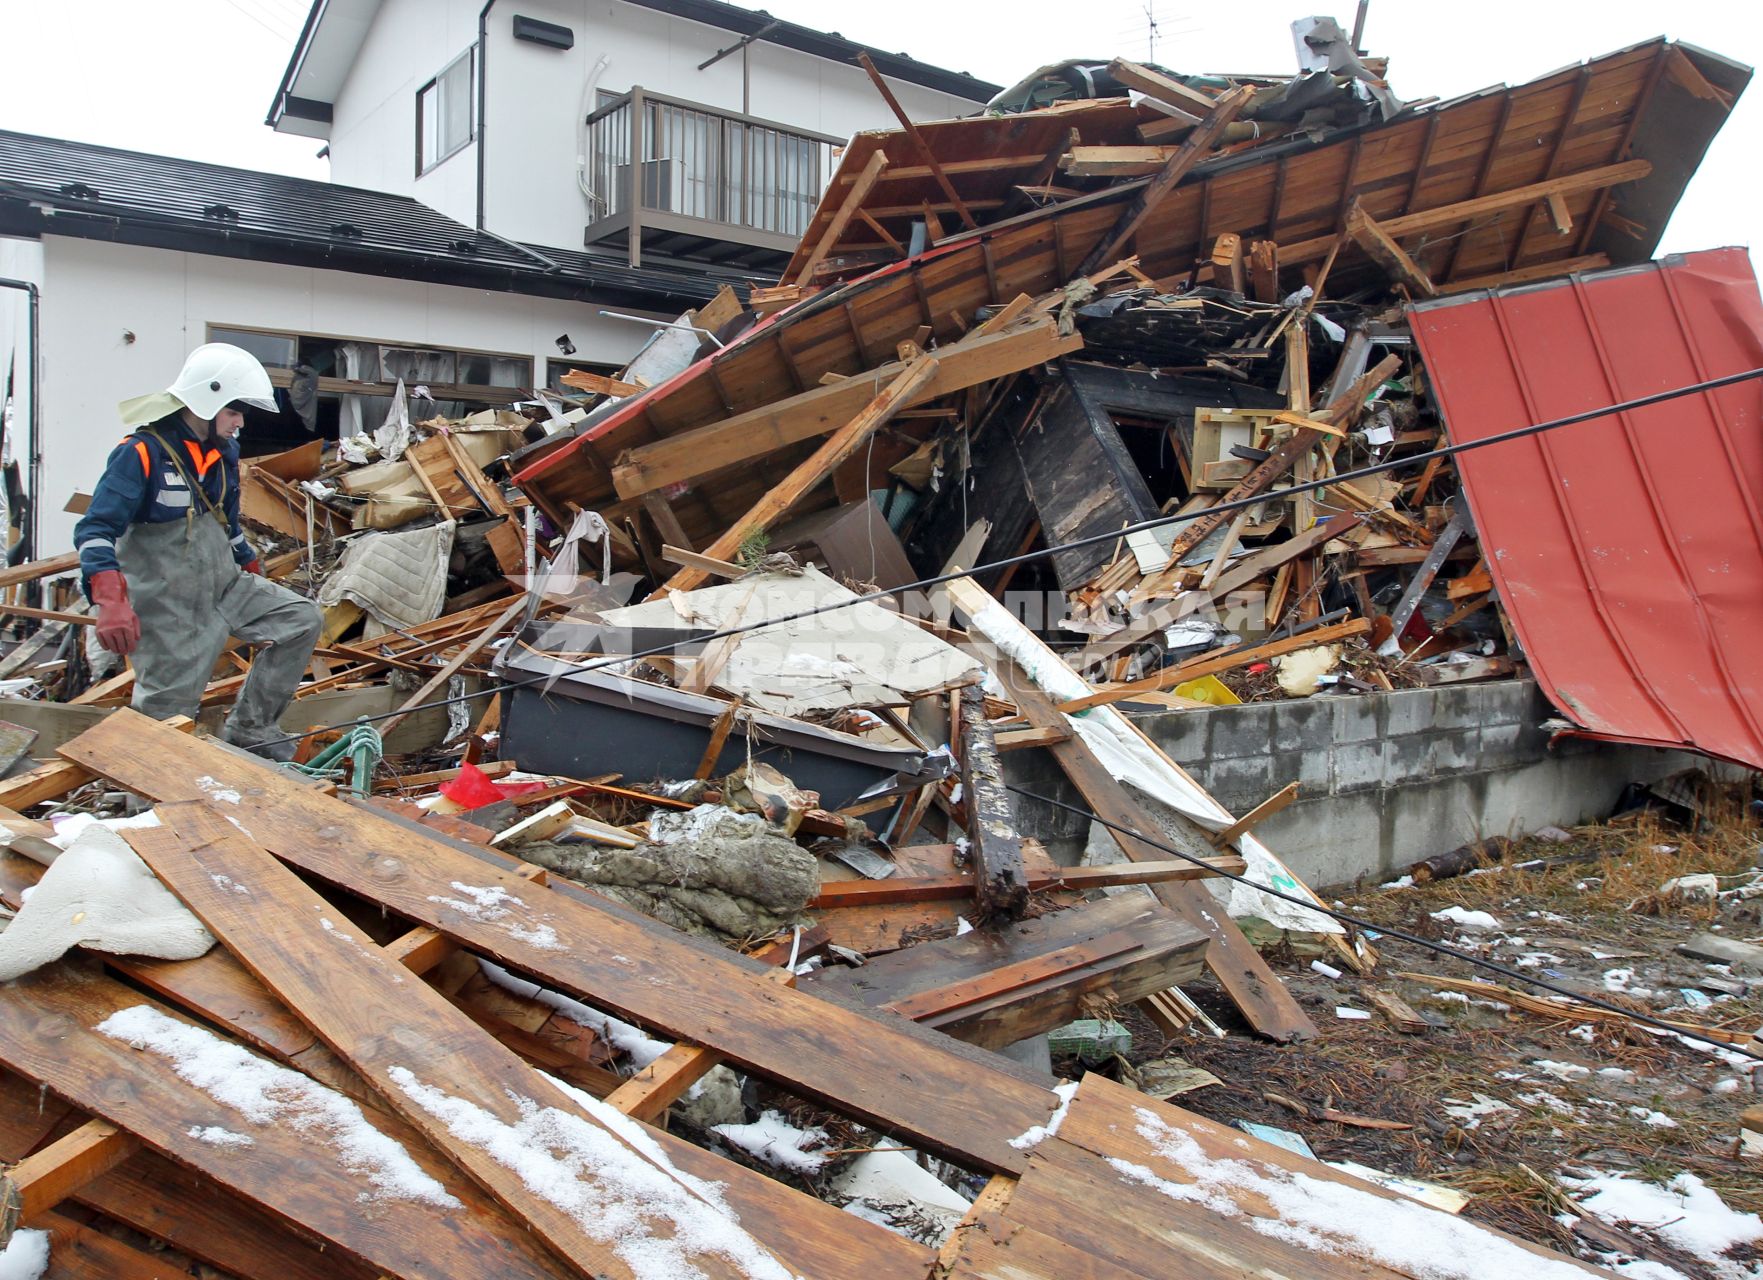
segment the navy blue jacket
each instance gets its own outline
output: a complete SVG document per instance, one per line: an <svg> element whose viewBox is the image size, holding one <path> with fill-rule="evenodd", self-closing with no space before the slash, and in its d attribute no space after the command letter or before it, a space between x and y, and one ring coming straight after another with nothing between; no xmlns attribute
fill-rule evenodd
<svg viewBox="0 0 1763 1280"><path fill-rule="evenodd" d="M82 581L88 585L93 574L119 569L115 543L132 524L213 519L201 497L192 491L159 442L142 429L124 439L110 455L87 511L74 528L74 543L80 557ZM171 448L182 450L183 473L188 473L226 517L227 532L235 562L242 566L256 558L239 522L239 453L235 440L199 441L183 422L181 414L171 414L149 425Z"/></svg>

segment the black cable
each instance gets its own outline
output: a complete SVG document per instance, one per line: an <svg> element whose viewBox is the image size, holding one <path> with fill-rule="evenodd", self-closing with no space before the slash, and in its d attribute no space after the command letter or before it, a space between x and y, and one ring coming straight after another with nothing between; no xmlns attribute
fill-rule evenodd
<svg viewBox="0 0 1763 1280"><path fill-rule="evenodd" d="M783 616L733 627L694 638L699 643L736 636L866 603L874 603L906 591L927 588L1053 556L1061 552L1116 541L1132 533L1229 513L1266 502L1266 494L1218 504L1200 512L1161 516L1103 534L1092 535ZM1761 367L1488 436L1282 488L1281 497L1319 490L1435 459L1532 436L1576 424L1763 377ZM563 677L677 651L678 643L668 643L630 654L611 655L589 662L562 665L563 670L492 684L475 692L424 702L402 710L357 718L353 723L375 723L423 710L472 702L504 691L552 682ZM337 725L319 727L267 741L261 746L277 746L350 726Z"/></svg>
<svg viewBox="0 0 1763 1280"><path fill-rule="evenodd" d="M1004 782L1005 788L1016 794L1092 820L1117 833L1127 835L1151 847L1197 865L1208 867L1213 873L1283 901L1326 915L1340 922L1379 936L1394 938L1596 1008L1619 1015L1686 1038L1763 1062L1763 1053L1665 1022L1661 1019L1562 987L1521 971L1467 953L1438 942L1351 915L1313 900L1284 893L1246 877L1217 869L1215 865L1129 827L1109 821L1083 808ZM1572 1010L1562 1009L1563 1017L1571 1017Z"/></svg>

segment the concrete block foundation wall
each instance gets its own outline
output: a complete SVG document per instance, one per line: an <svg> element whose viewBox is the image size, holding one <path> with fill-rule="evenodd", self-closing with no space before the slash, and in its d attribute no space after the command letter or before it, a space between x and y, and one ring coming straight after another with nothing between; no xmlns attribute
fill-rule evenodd
<svg viewBox="0 0 1763 1280"><path fill-rule="evenodd" d="M1550 824L1569 826L1608 814L1626 783L1652 780L1703 761L1692 754L1568 739L1551 748L1542 723L1556 714L1533 680L1511 680L1366 695L1318 696L1303 700L1145 714L1134 718L1153 740L1233 813L1243 814L1292 781L1299 782L1299 800L1256 828L1260 838L1315 888L1386 878L1413 862L1483 836L1522 834ZM1079 804L1050 759L1037 750L1005 757L1013 782ZM1082 822L1027 802L1018 814L1026 832L1047 840L1056 852L1083 838Z"/></svg>

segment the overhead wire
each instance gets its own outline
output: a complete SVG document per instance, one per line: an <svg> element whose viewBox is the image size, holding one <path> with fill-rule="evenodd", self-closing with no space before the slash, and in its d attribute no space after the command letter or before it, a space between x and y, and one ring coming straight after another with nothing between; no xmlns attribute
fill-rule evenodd
<svg viewBox="0 0 1763 1280"><path fill-rule="evenodd" d="M1005 782L1006 789L1020 796L1047 804L1058 810L1090 819L1111 831L1132 838L1156 850L1209 869L1213 873L1274 898L1321 914L1376 937L1378 941L1392 938L1579 1002L1583 1005L1630 1019L1662 1031L1762 1062L1763 1053L1701 1033L1642 1012L1561 986L1514 968L1482 958L1440 942L1353 915L1315 900L1286 893L1244 875L1218 869L1215 864L1125 825L1110 821L1084 808ZM1562 1017L1572 1017L1573 1009L1563 1008Z"/></svg>
<svg viewBox="0 0 1763 1280"><path fill-rule="evenodd" d="M733 626L693 638L693 643L707 643L834 612L862 604L880 602L905 592L940 586L973 576L1049 558L1063 552L1120 540L1131 534L1226 514L1266 502L1266 494L1257 494L1193 512L1162 515L1115 530L1079 538L841 600L786 615ZM1601 418L1763 378L1762 366L1456 444L1284 487L1280 496L1291 496L1371 477L1388 471L1522 439ZM612 655L513 680L498 681L473 692L414 704L395 711L351 719L347 724L317 727L267 741L264 746L276 746L360 724L399 718L423 710L467 703L505 691L551 683L570 675L585 674L649 657L678 653L676 641L625 654Z"/></svg>

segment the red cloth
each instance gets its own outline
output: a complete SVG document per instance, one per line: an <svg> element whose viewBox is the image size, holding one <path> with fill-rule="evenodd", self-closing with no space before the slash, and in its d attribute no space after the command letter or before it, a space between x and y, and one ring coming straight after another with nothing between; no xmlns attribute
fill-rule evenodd
<svg viewBox="0 0 1763 1280"><path fill-rule="evenodd" d="M439 790L443 796L471 811L507 799L545 789L549 784L543 781L533 781L504 783L496 782L474 765L465 763L456 778L440 785Z"/></svg>

